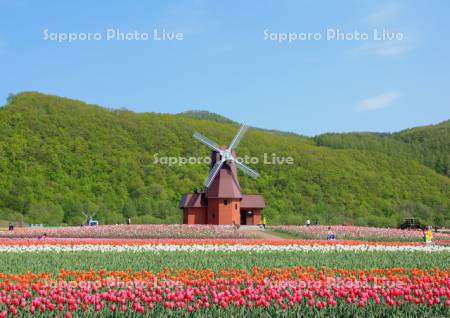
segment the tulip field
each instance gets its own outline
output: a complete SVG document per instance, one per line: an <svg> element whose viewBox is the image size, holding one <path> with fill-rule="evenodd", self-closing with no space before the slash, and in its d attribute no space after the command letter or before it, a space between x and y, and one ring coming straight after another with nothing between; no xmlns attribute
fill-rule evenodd
<svg viewBox="0 0 450 318"><path fill-rule="evenodd" d="M37 238L45 233L47 237L68 238L247 238L251 237L248 232L241 231L237 231L231 226L197 225L182 225L178 224L164 225L142 224L125 225L82 226L78 226L49 228L32 228L18 229L14 231L0 231L0 238L6 238L10 237L19 238Z"/></svg>
<svg viewBox="0 0 450 318"><path fill-rule="evenodd" d="M270 269L254 267L250 270L236 269L223 269L217 272L207 269L164 270L160 272L138 271L109 271L103 270L77 271L65 270L56 275L31 273L0 276L0 283L3 290L0 299L5 308L0 315L38 316L59 315L67 317L76 316L82 317L129 316L232 316L246 317L307 315L322 316L336 315L341 317L368 316L446 316L449 312L449 271L436 269L427 270L395 268L390 269L349 270L297 266L280 269Z"/></svg>
<svg viewBox="0 0 450 318"><path fill-rule="evenodd" d="M442 243L425 245L417 241L369 241L357 236L350 239L328 241L320 239L258 239L247 233L226 228L198 229L175 229L181 236L156 238L155 234L136 231L132 235L121 229L115 238L112 229L95 229L96 236L89 237L83 233L75 237L68 235L72 229L56 229L47 237L34 237L20 230L14 235L0 231L0 318L7 317L450 317L450 244ZM167 230L160 226L154 231L162 233ZM221 232L216 238L209 233Z"/></svg>
<svg viewBox="0 0 450 318"><path fill-rule="evenodd" d="M387 241L419 241L422 234L420 230L404 230L392 228L384 228L342 225L335 225L330 227L331 229L338 239L345 240ZM328 226L320 226L316 225L312 226L302 226L284 225L282 226L272 226L271 229L278 232L287 233L302 239L322 239L327 236ZM439 241L444 240L450 242L450 232L438 232L433 234L434 239Z"/></svg>

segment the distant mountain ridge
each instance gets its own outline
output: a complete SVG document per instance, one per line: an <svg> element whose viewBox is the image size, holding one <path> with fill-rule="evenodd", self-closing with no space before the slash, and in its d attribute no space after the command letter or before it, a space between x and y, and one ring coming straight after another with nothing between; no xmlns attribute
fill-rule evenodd
<svg viewBox="0 0 450 318"><path fill-rule="evenodd" d="M224 116L218 114L203 110L188 110L190 111L186 111L176 114L177 115L196 119L200 119L213 121L225 123L237 123L232 120Z"/></svg>
<svg viewBox="0 0 450 318"><path fill-rule="evenodd" d="M178 201L182 194L200 186L208 172L207 164L180 165L170 166L159 163L157 159L165 156L186 157L209 157L209 150L192 138L193 132L198 131L220 143L229 141L235 134L238 124L220 115L201 111L194 111L175 115L154 113L136 113L125 110L107 109L75 100L33 92L25 92L10 98L8 104L0 110L0 220L24 220L30 223L61 224L79 224L83 222L81 211L96 212L101 223L122 223L129 216L137 223L181 222ZM238 155L256 156L260 162L250 165L261 173L261 177L255 181L244 176L239 178L244 192L260 192L265 196L267 204L265 214L269 224L298 224L310 219L325 223L349 223L365 225L396 225L406 217L416 217L426 224L450 225L450 180L438 164L448 156L448 121L431 127L418 127L390 135L369 134L326 134L312 138L286 133L251 128L238 149ZM273 165L270 161L272 155L283 157L289 156L294 159L294 165Z"/></svg>
<svg viewBox="0 0 450 318"><path fill-rule="evenodd" d="M403 130L392 134L380 133L329 133L318 136L314 138L317 144L321 146L331 147L337 149L356 149L360 150L384 153L390 155L407 159L416 160L442 174L450 178L450 120L434 125L424 126Z"/></svg>

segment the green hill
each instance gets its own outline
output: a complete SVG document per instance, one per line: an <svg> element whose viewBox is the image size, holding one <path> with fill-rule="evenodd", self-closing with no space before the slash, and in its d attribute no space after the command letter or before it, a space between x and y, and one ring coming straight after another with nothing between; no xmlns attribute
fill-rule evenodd
<svg viewBox="0 0 450 318"><path fill-rule="evenodd" d="M367 133L346 133L342 134L330 133L317 136L315 139L318 145L330 147L337 149L356 149L371 152L385 153L391 156L407 159L416 160L442 174L450 178L450 120L436 125L418 127L391 134Z"/></svg>
<svg viewBox="0 0 450 318"><path fill-rule="evenodd" d="M0 220L24 220L30 223L61 224L79 224L83 222L81 211L96 212L101 223L123 223L126 216L131 216L134 222L181 222L181 217L178 202L182 194L201 185L208 173L208 167L205 163L168 166L155 161L166 156L179 157L209 156L209 150L193 139L192 134L198 131L218 142L228 144L238 128L236 123L193 116L150 113L135 113L124 110L111 110L69 99L37 93L23 93L9 99L9 103L0 110ZM426 223L450 226L450 180L421 163L422 159L394 155L388 152L353 149L336 149L310 138L250 128L238 149L238 155L258 156L259 164L249 164L262 174L257 182L243 175L240 179L244 192L260 192L265 196L268 207L265 211L268 223L302 223L307 219L317 219L322 223L344 223L379 225L396 225L405 217L414 216ZM294 165L274 165L264 164L263 153L293 157ZM422 128L406 131L392 137L397 143L407 143L412 133L423 134ZM442 130L434 130L423 135L437 141Z"/></svg>
<svg viewBox="0 0 450 318"><path fill-rule="evenodd" d="M224 123L235 123L235 122L221 115L207 111L201 110L189 110L191 111L187 111L179 113L176 115L197 119L201 119L219 122Z"/></svg>

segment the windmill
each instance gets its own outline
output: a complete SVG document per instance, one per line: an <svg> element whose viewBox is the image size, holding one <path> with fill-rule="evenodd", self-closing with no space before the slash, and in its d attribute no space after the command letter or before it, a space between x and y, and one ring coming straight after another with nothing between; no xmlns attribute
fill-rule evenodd
<svg viewBox="0 0 450 318"><path fill-rule="evenodd" d="M94 226L98 225L98 220L95 220L94 218L96 215L96 213L92 214L87 213L84 211L82 211L83 216L85 216L86 220L86 224L90 226Z"/></svg>
<svg viewBox="0 0 450 318"><path fill-rule="evenodd" d="M228 147L229 148L224 149L217 144L201 134L197 132L193 135L194 138L206 145L210 148L215 152L217 152L220 156L219 160L216 160L207 178L204 183L205 188L209 188L214 179L217 175L224 164L234 164L246 174L255 179L259 176L258 172L252 169L237 159L235 155L235 151L247 130L249 126L242 125Z"/></svg>
<svg viewBox="0 0 450 318"><path fill-rule="evenodd" d="M183 209L183 222L186 224L238 224L255 225L260 223L260 212L265 206L264 200L262 196L258 194L242 194L236 167L243 171L247 175L255 179L260 175L256 171L249 167L238 159L236 155L236 149L248 128L246 125L242 125L228 147L224 145L220 146L216 143L198 132L194 133L193 137L197 140L209 147L212 151L211 156L211 165L209 174L204 182L205 192L199 192L197 191L184 195L180 203L180 208Z"/></svg>

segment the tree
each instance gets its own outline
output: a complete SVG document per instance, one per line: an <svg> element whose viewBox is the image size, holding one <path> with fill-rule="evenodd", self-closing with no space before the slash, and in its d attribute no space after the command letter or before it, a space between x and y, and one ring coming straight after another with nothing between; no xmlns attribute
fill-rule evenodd
<svg viewBox="0 0 450 318"><path fill-rule="evenodd" d="M9 93L6 99L8 105L9 104L13 101L13 100L15 96L15 94L11 93Z"/></svg>

